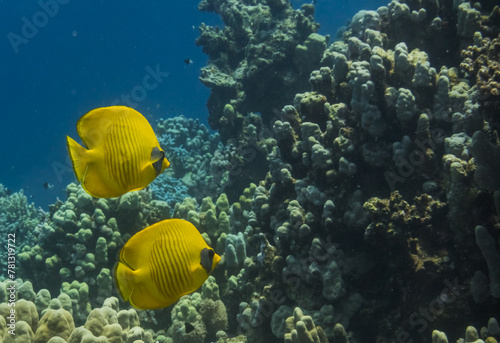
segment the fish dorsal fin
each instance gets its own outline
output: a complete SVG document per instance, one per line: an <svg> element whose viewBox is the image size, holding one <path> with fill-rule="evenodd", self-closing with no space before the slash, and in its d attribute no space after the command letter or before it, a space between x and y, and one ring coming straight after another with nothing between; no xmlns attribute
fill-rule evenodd
<svg viewBox="0 0 500 343"><path fill-rule="evenodd" d="M124 106L113 106L109 107L101 107L90 111L81 117L77 123L77 131L87 149L91 149L101 144L109 132L109 128L119 120L124 117L137 115L142 116L140 113L131 108Z"/></svg>

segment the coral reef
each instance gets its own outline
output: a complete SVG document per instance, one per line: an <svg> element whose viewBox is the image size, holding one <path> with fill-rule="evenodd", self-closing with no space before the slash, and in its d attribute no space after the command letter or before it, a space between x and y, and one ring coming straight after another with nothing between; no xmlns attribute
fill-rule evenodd
<svg viewBox="0 0 500 343"><path fill-rule="evenodd" d="M485 101L483 93L488 92L488 101L493 101L497 55L498 9L489 3L393 1L375 11L360 11L343 31L341 39L331 44L311 32L304 40L296 39L296 50L288 56L297 62L307 50L311 64L303 63L294 72L310 74L310 91L292 87L286 90L272 86L290 99L272 117L265 98L253 99L247 85L258 87L263 83L250 79L248 69L268 70L252 60L237 54L236 44L245 44L249 51L255 51L255 41L268 42L258 34L258 18L266 18L266 5L271 9L271 25L275 24L271 3L236 4L230 1L202 2L200 8L220 14L226 26L221 30L203 26L199 40L210 60L200 79L213 90L209 102L211 125L229 145L242 142L253 122L252 111L260 112L263 126L257 128L257 139L263 140L269 126L276 143L266 144L269 173L257 183L250 209L243 213L248 224L240 229L247 242L247 260L240 263L232 249L226 250L226 268L231 271L230 291L245 301L227 307L239 311L238 324L252 341L260 341L270 330L257 325L270 307L277 313L289 313L292 306L300 306L305 313L323 313L322 318L334 318L324 333L329 340L333 339L335 322L354 332L357 340L390 340L387 326L401 325L396 330L415 338L422 332L405 321L417 309L432 301L434 293L439 293L444 280L471 280L475 271L484 270L484 262L474 242L474 225L486 225L496 241L498 234L497 211L499 204L495 176L496 166L494 156L498 144L493 103ZM444 323L458 317L454 311L472 299L472 293L461 292L458 301L447 307L438 319ZM281 333L282 315L273 316L272 332ZM356 312L368 325L361 328L349 318ZM384 320L376 319L379 311L394 311L394 317ZM273 292L284 296L281 302L272 297ZM278 273L281 277L270 277L266 270ZM419 291L423 286L427 291L423 299ZM489 244L491 252L498 251L498 246ZM216 73L225 76L212 83ZM318 50L324 51L316 66ZM365 301L376 293L377 301ZM398 307L398 299L405 299L403 307ZM235 43L235 37L249 37ZM491 277L496 275L487 262ZM255 280L252 286L246 285L248 279ZM242 16L236 21L234 11ZM258 109L246 106L249 101ZM272 34L280 32L277 25ZM237 265L241 272L232 271Z"/></svg>
<svg viewBox="0 0 500 343"><path fill-rule="evenodd" d="M102 306L93 308L89 305L81 323L75 325L75 316L82 316L84 312L71 312L74 304L61 289L60 297L50 299L50 293L45 289L39 290L36 296L29 281L24 282L20 279L0 284L0 295L4 295L13 288L18 290L17 296L19 300L12 302L4 297L0 300L0 323L3 330L0 333L0 342L13 342L40 343L52 342L65 343L98 342L126 343L131 342L142 343L169 342L203 342L206 336L213 340L218 336L224 336L227 325L227 315L225 307L219 297L217 285L212 277L203 289L208 288L202 293L194 293L190 296L183 297L172 310L172 324L169 330L160 330L156 332L152 330L145 330L136 310L132 309L120 309L119 299L111 297L104 300ZM193 325L195 329L189 332L184 328L185 322ZM49 306L37 306L42 302ZM21 291L24 287L32 292ZM25 297L33 299L28 301Z"/></svg>
<svg viewBox="0 0 500 343"><path fill-rule="evenodd" d="M313 21L314 6L305 3L299 10L294 10L289 1L262 0L247 2L231 0L202 0L199 5L199 10L218 13L225 25L223 29L202 25L200 29L200 36L196 42L210 58L209 66L202 67L200 81L212 90L208 102L209 116L208 120L212 129L218 129L224 141L232 137L237 137L242 133L244 120L251 120L248 116L249 112L258 112L262 115L264 123L268 123L278 110L291 100L298 91L303 90L311 70L318 66L327 42L327 38L315 33L319 25Z"/></svg>
<svg viewBox="0 0 500 343"><path fill-rule="evenodd" d="M33 203L29 203L27 198L22 191L13 193L0 183L0 226L4 232L10 234L3 234L0 241L3 247L9 247L9 243L16 247L16 236L18 239L17 249L33 246L39 231L41 224L44 222L46 215L41 209L37 209ZM2 249L0 252L0 257L2 261L7 261L9 249ZM7 275L6 271L7 263L1 263L0 270L2 275Z"/></svg>
<svg viewBox="0 0 500 343"><path fill-rule="evenodd" d="M488 266L489 273L490 279L490 291L492 296L496 298L500 298L500 253L496 249L495 244L495 240L490 236L485 227L481 226L477 226L475 230L476 240L477 245L480 247L482 254L485 259Z"/></svg>
<svg viewBox="0 0 500 343"><path fill-rule="evenodd" d="M173 208L177 202L181 203L184 198L189 196L195 198L199 201L208 194L220 194L228 181L229 168L225 167L231 162L219 159L222 148L218 134L209 134L207 127L198 121L180 116L159 121L155 129L161 146L166 152L172 166L159 176L158 180L151 185L153 197L166 202Z"/></svg>
<svg viewBox="0 0 500 343"><path fill-rule="evenodd" d="M320 327L316 327L311 317L309 316L304 316L299 307L294 310L293 316L289 317L286 321L287 327L287 333L285 333L284 338L285 343L298 343L315 342L326 343L328 342L323 331Z"/></svg>
<svg viewBox="0 0 500 343"><path fill-rule="evenodd" d="M496 343L500 338L500 328L496 319L491 317L488 322L487 326L481 328L480 333L476 328L472 326L468 326L465 331L465 338L459 338L457 342ZM432 331L432 343L447 343L448 339L445 333L437 330Z"/></svg>
<svg viewBox="0 0 500 343"><path fill-rule="evenodd" d="M104 299L112 295L112 281L110 273L115 262L114 257L127 239L136 232L160 220L170 217L170 208L166 202L151 199L150 191L145 190L126 194L119 198L107 199L93 199L79 185L71 184L66 188L68 199L64 202L60 201L50 207L50 211L36 227L37 236L30 245L19 245L18 250L16 276L26 279L35 280L38 288L48 288L52 294L60 290L69 296L68 301L73 302L75 319L78 324L88 315L86 311L88 298L97 302L93 305L101 304Z"/></svg>

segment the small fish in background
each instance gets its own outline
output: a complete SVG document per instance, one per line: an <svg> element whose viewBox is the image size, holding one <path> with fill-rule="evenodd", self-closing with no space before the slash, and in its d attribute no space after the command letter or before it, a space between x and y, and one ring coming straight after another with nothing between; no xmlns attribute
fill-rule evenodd
<svg viewBox="0 0 500 343"><path fill-rule="evenodd" d="M194 63L191 59L188 58L184 60L184 62L186 65L190 65Z"/></svg>
<svg viewBox="0 0 500 343"><path fill-rule="evenodd" d="M43 185L43 186L46 190L50 190L53 189L54 185L47 182L46 181Z"/></svg>
<svg viewBox="0 0 500 343"><path fill-rule="evenodd" d="M113 106L94 109L81 117L77 123L77 131L85 147L79 144L67 135L67 145L69 154L75 174L85 191L94 197L103 198L117 197L131 191L141 190L151 183L157 176L170 166L151 126L145 117L134 109L124 106Z"/></svg>
<svg viewBox="0 0 500 343"><path fill-rule="evenodd" d="M147 227L130 238L120 252L119 261L115 266L113 275L118 290L122 298L138 309L155 309L167 307L174 303L183 296L193 292L200 288L221 259L207 244L197 229L190 222L180 219L167 219Z"/></svg>
<svg viewBox="0 0 500 343"><path fill-rule="evenodd" d="M184 328L185 326L185 333L188 334L194 330L194 326L193 325L189 323L185 323Z"/></svg>

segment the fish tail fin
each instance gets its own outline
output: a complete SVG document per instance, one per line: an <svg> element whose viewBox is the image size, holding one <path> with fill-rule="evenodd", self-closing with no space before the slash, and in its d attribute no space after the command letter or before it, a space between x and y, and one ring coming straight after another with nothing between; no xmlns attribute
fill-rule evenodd
<svg viewBox="0 0 500 343"><path fill-rule="evenodd" d="M133 292L135 287L134 276L134 271L126 265L118 261L115 265L113 275L115 286L121 298L125 301L129 301Z"/></svg>
<svg viewBox="0 0 500 343"><path fill-rule="evenodd" d="M87 150L73 139L67 135L67 146L70 158L72 163L73 169L77 178L80 182L82 181L86 171L87 167L87 161L85 155Z"/></svg>

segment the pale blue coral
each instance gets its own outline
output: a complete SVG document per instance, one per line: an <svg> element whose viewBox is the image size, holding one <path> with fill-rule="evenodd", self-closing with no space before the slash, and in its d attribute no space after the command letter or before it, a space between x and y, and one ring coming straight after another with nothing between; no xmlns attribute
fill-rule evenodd
<svg viewBox="0 0 500 343"><path fill-rule="evenodd" d="M181 203L184 198L189 196L196 198L199 202L207 194L220 194L227 180L223 177L218 177L219 173L211 172L220 164L227 164L218 152L224 150L218 133L211 133L208 128L197 120L189 119L180 116L159 121L156 127L158 140L165 151L166 157L172 165L150 185L154 198L168 202L173 207L177 203ZM222 173L226 173L226 168L222 168Z"/></svg>
<svg viewBox="0 0 500 343"><path fill-rule="evenodd" d="M5 249L0 249L0 261L7 261L8 243L10 243L14 246L16 251L20 251L24 246L28 246L32 247L36 244L38 232L45 219L46 215L40 208L36 208L33 203L29 204L27 199L22 190L12 194L0 183L0 229L2 234L0 237L0 244ZM6 263L2 263L0 269L0 274L5 275ZM14 237L8 234L15 235L15 241L7 240Z"/></svg>

